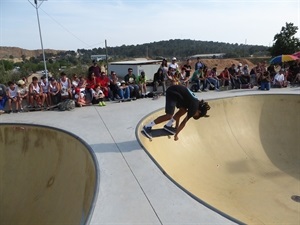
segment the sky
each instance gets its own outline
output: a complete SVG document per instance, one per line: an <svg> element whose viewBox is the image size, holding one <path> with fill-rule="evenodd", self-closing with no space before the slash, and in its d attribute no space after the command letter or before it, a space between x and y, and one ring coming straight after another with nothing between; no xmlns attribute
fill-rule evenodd
<svg viewBox="0 0 300 225"><path fill-rule="evenodd" d="M101 48L105 48L105 39L108 46L113 47L125 45L135 45L173 39L189 39L194 40L256 45L272 46L274 37L288 23L292 23L300 29L300 0L176 0L56 0L38 1L38 12L44 49L69 50ZM0 46L18 47L31 50L41 49L36 6L33 0L0 0ZM300 30L295 36L300 39Z"/></svg>

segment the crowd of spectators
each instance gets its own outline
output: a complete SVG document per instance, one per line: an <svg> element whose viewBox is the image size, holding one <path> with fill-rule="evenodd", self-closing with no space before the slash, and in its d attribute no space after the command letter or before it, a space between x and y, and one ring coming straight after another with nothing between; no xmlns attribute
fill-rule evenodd
<svg viewBox="0 0 300 225"><path fill-rule="evenodd" d="M278 66L268 65L264 62L250 68L247 64L243 65L240 63L237 65L233 64L226 67L218 73L217 67L210 68L198 58L194 66L189 58L181 65L177 64L177 60L174 56L169 64L164 58L156 73L148 79L143 71L137 77L133 72L133 68L128 68L127 73L123 79L119 79L118 75L112 70L108 76L97 64L97 61L93 61L93 65L89 67L87 76L78 76L76 73L69 77L65 72L61 72L59 79L51 77L42 76L40 82L36 76L30 81L24 78L16 82L10 81L5 85L0 83L0 112L4 112L4 108L7 107L7 112L22 112L24 105L29 108L33 108L48 109L67 99L73 99L78 107L93 105L106 106L106 101L116 101L120 102L134 100L150 96L148 86L152 86L151 92L157 92L160 86L164 95L167 88L172 85L183 85L195 92L207 91L212 90L219 91L221 90L251 88L256 87L261 90L270 90L270 88L283 88L292 85L296 85L300 83L300 62L296 61L290 64Z"/></svg>

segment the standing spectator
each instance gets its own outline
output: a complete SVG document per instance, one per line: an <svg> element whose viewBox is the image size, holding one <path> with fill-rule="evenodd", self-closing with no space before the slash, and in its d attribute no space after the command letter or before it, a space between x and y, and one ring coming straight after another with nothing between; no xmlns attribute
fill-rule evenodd
<svg viewBox="0 0 300 225"><path fill-rule="evenodd" d="M195 64L195 71L196 71L200 68L202 68L204 70L206 66L205 65L201 60L200 57L197 57L197 62Z"/></svg>
<svg viewBox="0 0 300 225"><path fill-rule="evenodd" d="M90 74L93 72L96 77L100 77L101 73L101 68L98 66L97 61L95 58L92 62L93 64L89 67L88 72Z"/></svg>
<svg viewBox="0 0 300 225"><path fill-rule="evenodd" d="M8 105L9 109L8 113L11 113L13 111L12 109L12 105L14 102L15 107L15 111L13 112L19 112L19 106L18 93L18 89L14 82L10 81L8 83L7 93L8 99Z"/></svg>
<svg viewBox="0 0 300 225"><path fill-rule="evenodd" d="M263 72L263 73L260 78L261 88L259 89L264 90L270 90L270 80L271 82L270 73L267 71Z"/></svg>
<svg viewBox="0 0 300 225"><path fill-rule="evenodd" d="M163 72L165 79L168 72L169 68L168 69L168 64L166 59L163 59L163 60L159 68L163 71Z"/></svg>
<svg viewBox="0 0 300 225"><path fill-rule="evenodd" d="M158 87L159 86L161 85L163 89L163 95L165 95L166 87L165 80L165 76L163 72L163 69L161 68L159 68L157 72L154 74L153 83L153 91L156 92Z"/></svg>
<svg viewBox="0 0 300 225"><path fill-rule="evenodd" d="M142 98L145 98L147 93L146 80L145 72L143 70L140 75L141 76L138 76L137 82L141 91L141 94Z"/></svg>
<svg viewBox="0 0 300 225"><path fill-rule="evenodd" d="M168 67L170 71L170 68L174 69L175 71L179 71L179 66L176 61L177 61L176 57L173 57L171 62Z"/></svg>
<svg viewBox="0 0 300 225"><path fill-rule="evenodd" d="M4 113L5 105L7 100L6 89L5 85L1 84L0 85L0 114L3 114Z"/></svg>
<svg viewBox="0 0 300 225"><path fill-rule="evenodd" d="M136 76L133 74L133 70L132 68L128 68L128 73L124 78L126 85L128 85L130 89L131 98L135 100L136 99L140 98L139 91L139 87L136 80Z"/></svg>

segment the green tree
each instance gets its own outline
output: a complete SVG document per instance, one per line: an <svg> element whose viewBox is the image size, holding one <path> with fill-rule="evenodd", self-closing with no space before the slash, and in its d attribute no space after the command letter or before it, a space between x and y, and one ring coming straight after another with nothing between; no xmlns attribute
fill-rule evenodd
<svg viewBox="0 0 300 225"><path fill-rule="evenodd" d="M294 37L298 30L298 28L296 25L295 27L293 23L286 23L286 26L281 28L281 29L280 33L276 34L274 37L274 43L272 47L270 47L269 51L273 57L278 55L285 54L292 54L300 50L300 42L299 38Z"/></svg>

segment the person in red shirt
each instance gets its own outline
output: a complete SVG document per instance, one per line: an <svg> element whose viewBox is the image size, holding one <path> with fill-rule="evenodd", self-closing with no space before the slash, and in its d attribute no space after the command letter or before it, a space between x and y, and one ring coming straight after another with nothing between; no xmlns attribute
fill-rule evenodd
<svg viewBox="0 0 300 225"><path fill-rule="evenodd" d="M230 75L227 67L225 67L223 71L222 71L218 77L221 81L222 87L227 86L229 86L230 82Z"/></svg>
<svg viewBox="0 0 300 225"><path fill-rule="evenodd" d="M106 98L110 97L109 96L110 90L109 86L110 84L110 80L105 72L101 72L101 74L98 80L98 77L97 79L97 83L101 86L101 90L102 90Z"/></svg>

